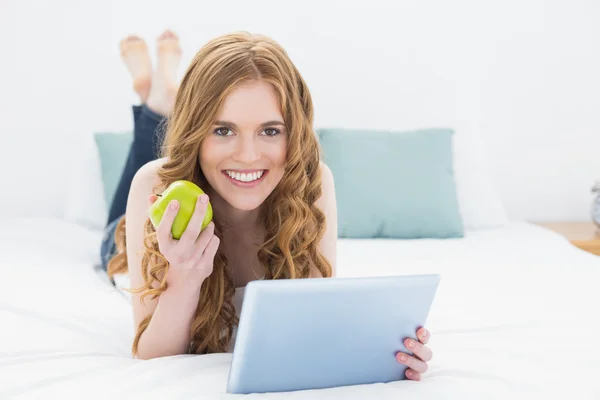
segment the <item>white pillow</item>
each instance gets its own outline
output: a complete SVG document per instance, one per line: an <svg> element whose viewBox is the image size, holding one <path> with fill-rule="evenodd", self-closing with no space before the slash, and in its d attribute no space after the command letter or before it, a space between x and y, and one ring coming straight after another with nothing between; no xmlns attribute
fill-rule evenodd
<svg viewBox="0 0 600 400"><path fill-rule="evenodd" d="M77 147L80 151L74 153L73 160L67 193L64 216L66 220L94 230L101 230L105 227L108 216L108 211L105 202L100 160L98 151L92 134L81 136Z"/></svg>
<svg viewBox="0 0 600 400"><path fill-rule="evenodd" d="M460 211L465 229L477 229L501 227L508 223L507 215L500 197L489 175L483 144L479 135L467 127L457 129L453 138L454 166L456 188Z"/></svg>
<svg viewBox="0 0 600 400"><path fill-rule="evenodd" d="M488 170L487 159L481 135L481 103L479 89L471 80L458 79L455 95L454 114L455 119L452 123L455 133L453 140L455 180L460 211L465 229L479 229L501 227L508 223L508 217L496 188L493 184Z"/></svg>

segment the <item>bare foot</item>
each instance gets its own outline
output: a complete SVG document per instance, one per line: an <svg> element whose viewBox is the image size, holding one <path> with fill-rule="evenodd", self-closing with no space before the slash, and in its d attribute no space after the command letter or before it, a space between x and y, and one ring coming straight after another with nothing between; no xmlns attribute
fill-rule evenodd
<svg viewBox="0 0 600 400"><path fill-rule="evenodd" d="M137 36L126 36L120 43L121 56L127 68L133 79L133 87L135 91L140 97L142 103L146 103L151 87L151 76L152 66L147 47L144 40Z"/></svg>
<svg viewBox="0 0 600 400"><path fill-rule="evenodd" d="M159 114L167 116L171 109L178 89L177 76L177 71L181 57L181 50L178 36L170 30L167 30L157 38L157 67L153 75L153 82L148 101L148 107Z"/></svg>

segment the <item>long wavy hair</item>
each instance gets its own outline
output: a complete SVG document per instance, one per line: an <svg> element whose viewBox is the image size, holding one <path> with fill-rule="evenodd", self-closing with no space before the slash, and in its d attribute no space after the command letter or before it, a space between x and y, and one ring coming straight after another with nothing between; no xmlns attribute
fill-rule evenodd
<svg viewBox="0 0 600 400"><path fill-rule="evenodd" d="M161 155L167 160L157 171L161 182L155 189L158 193L177 180L189 180L202 187L208 184L200 168L199 150L228 94L239 84L261 79L272 84L277 93L288 134L285 172L281 181L262 205L260 217L264 224L265 237L257 255L266 272L265 279L284 279L307 278L312 267L318 269L325 278L332 275L331 265L319 251L318 245L325 232L325 215L314 203L321 195L320 147L313 128L313 104L307 85L283 48L269 37L241 32L216 37L200 49L189 66L178 90L162 144ZM214 260L213 272L203 283L194 320L191 326L189 353L202 354L227 351L234 327L238 322L232 300L235 290L225 254L219 249ZM129 290L141 294L142 303L145 296L158 297L167 289L166 274L170 265L159 251L155 231L149 219L145 223L144 251L141 268L145 283L141 288ZM119 222L115 235L117 253L108 264L108 276L128 272L124 216ZM136 355L140 338L150 323L151 314L140 322L133 342L132 353ZM215 219L215 234L222 240L222 227Z"/></svg>

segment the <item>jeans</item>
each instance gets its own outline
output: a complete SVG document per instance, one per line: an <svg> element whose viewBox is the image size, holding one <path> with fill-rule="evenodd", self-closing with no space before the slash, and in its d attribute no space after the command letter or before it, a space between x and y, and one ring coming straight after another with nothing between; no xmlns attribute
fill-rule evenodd
<svg viewBox="0 0 600 400"><path fill-rule="evenodd" d="M163 136L166 126L166 118L149 109L146 105L133 106L134 128L133 139L124 168L109 211L109 215L101 245L101 266L106 272L108 262L116 253L116 245L114 239L116 227L119 221L125 214L129 192L133 178L139 169L147 163L158 158Z"/></svg>

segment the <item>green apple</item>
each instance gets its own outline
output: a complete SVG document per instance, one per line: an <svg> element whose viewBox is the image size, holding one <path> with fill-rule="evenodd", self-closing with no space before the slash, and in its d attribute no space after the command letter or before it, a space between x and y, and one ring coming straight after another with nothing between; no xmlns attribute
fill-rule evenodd
<svg viewBox="0 0 600 400"><path fill-rule="evenodd" d="M178 180L169 185L169 186L151 206L149 212L150 219L154 227L157 228L162 218L167 207L172 200L177 200L180 206L172 226L171 230L173 238L180 239L188 224L194 212L197 199L204 191L194 183L184 180ZM213 211L209 201L202 225L202 230L212 221Z"/></svg>

